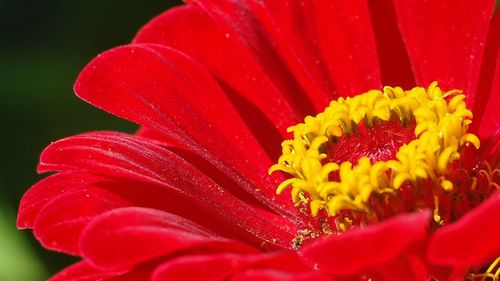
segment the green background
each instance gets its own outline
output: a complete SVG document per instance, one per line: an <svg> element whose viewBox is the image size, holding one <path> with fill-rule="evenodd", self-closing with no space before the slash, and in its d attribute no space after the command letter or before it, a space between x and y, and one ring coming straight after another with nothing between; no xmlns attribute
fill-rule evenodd
<svg viewBox="0 0 500 281"><path fill-rule="evenodd" d="M77 99L72 90L73 83L80 70L97 54L112 47L128 43L140 27L155 15L180 2L172 0L122 0L118 1L92 0L79 1L61 0L44 1L0 0L0 119L2 123L0 142L0 281L27 281L42 280L77 259L42 249L32 236L30 231L19 231L15 229L15 215L20 198L27 188L41 178L35 171L39 154L46 145L55 140L78 133L95 130L112 130L133 132L136 126L109 115Z"/></svg>

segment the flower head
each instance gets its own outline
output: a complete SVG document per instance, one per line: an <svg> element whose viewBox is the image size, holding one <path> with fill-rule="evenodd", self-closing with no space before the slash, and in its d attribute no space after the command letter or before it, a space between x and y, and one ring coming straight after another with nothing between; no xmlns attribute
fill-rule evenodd
<svg viewBox="0 0 500 281"><path fill-rule="evenodd" d="M34 185L22 198L18 218L18 228L31 228L43 247L81 257L81 261L55 275L52 280L473 280L498 277L500 193L499 121L500 67L499 45L500 15L493 12L494 0L466 1L325 1L196 0L167 11L144 26L130 45L118 47L99 55L82 71L75 84L76 95L95 106L142 126L134 135L111 132L91 132L63 139L49 145L41 155L38 172L56 172Z"/></svg>

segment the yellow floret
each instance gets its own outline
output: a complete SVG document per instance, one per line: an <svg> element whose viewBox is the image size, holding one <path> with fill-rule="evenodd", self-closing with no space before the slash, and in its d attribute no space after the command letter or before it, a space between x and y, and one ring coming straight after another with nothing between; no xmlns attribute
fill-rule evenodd
<svg viewBox="0 0 500 281"><path fill-rule="evenodd" d="M440 187L446 191L453 190L453 184L444 175L449 164L460 157L460 148L468 142L478 148L480 144L479 139L473 134L467 133L473 115L466 107L464 100L465 96L458 90L443 92L434 81L427 89L418 87L405 91L399 87L384 87L383 91L375 90L353 97L332 101L325 111L315 116L307 116L304 122L288 128L288 132L293 132L294 140L285 140L282 144L282 154L277 163L270 168L269 173L281 171L293 176L281 183L277 189L278 194L288 187L292 189L292 199L296 204L303 203L309 204L312 215L316 216L321 209L325 209L332 217L342 210L368 211L367 203L372 193L391 193L398 189L405 183L416 184L423 179L431 179L439 183ZM358 125L363 122L367 126L390 120L394 115L405 125L414 119L416 124L414 132L416 139L400 147L395 159L373 163L366 157L359 158L358 163L345 162L341 163L323 163L326 156L325 144L342 136L355 133ZM339 173L340 181L330 181L330 173Z"/></svg>

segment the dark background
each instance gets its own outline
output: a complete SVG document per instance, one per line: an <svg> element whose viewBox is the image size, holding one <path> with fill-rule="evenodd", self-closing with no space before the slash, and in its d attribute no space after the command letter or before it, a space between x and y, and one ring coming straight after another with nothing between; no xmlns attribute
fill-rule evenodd
<svg viewBox="0 0 500 281"><path fill-rule="evenodd" d="M110 48L130 42L138 29L150 19L171 6L180 4L180 0L150 0L146 1L130 0L87 0L83 1L57 0L48 1L0 0L0 119L2 126L2 133L0 137L0 281L29 281L42 280L76 259L67 256L46 251L33 239L30 231L17 231L14 226L16 210L22 194L41 177L35 173L39 153L50 142L64 137L87 131L98 130L112 130L134 132L136 126L105 113L81 101L73 94L72 85L80 70L97 54Z"/></svg>
<svg viewBox="0 0 500 281"><path fill-rule="evenodd" d="M0 0L0 119L2 127L0 140L0 281L21 281L42 280L74 260L66 256L43 250L33 238L30 231L15 231L15 214L21 197L28 187L42 177L35 173L39 153L50 142L70 135L93 130L112 130L134 132L136 126L105 113L81 101L73 94L72 87L75 79L81 69L97 54L110 48L130 42L139 28L153 17L171 6L180 4L180 0L149 0L145 1L131 0L87 0L83 1L57 0L48 1Z"/></svg>

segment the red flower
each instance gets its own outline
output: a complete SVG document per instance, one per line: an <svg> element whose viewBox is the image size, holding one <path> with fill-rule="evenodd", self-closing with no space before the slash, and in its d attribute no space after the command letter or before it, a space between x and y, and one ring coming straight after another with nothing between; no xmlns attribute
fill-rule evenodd
<svg viewBox="0 0 500 281"><path fill-rule="evenodd" d="M391 0L373 1L283 0L197 0L164 13L143 27L132 44L110 50L95 58L81 73L75 85L77 95L97 107L141 125L140 131L134 135L109 132L93 132L67 138L49 145L41 155L38 172L57 172L35 184L22 198L18 218L18 228L31 228L42 245L48 249L82 257L81 261L57 274L52 280L411 280L454 280L473 279L500 255L500 221L499 169L500 122L497 113L500 108L500 15L493 13L494 0L423 1ZM434 80L445 90L462 89L466 95L465 102L475 116L470 131L479 137L482 147L477 151L465 145L450 155L460 159L446 166L439 183L431 179L429 185L436 191L436 184L449 189L448 181L459 190L452 194L447 190L435 195L434 217L427 198L411 212L402 202L419 202L406 187L397 186L388 205L392 213L382 218L376 209L365 214L357 209L376 201L376 194L354 209L329 208L331 196L316 198L318 217L294 206L288 196L274 194L284 175L267 171L279 158L281 141L291 137L286 128L303 121L305 116L322 112L330 100L358 94L387 85L401 86L406 89L416 86L428 86ZM362 139L358 142L344 141L346 149L334 148L349 159L359 159L357 144L371 141ZM381 137L402 125L389 125L374 136L371 144L380 149ZM300 195L306 208L316 194L299 191L294 198ZM416 172L402 183L410 185L420 181ZM348 224L336 224L338 218L350 219ZM367 214L379 215L375 223Z"/></svg>

